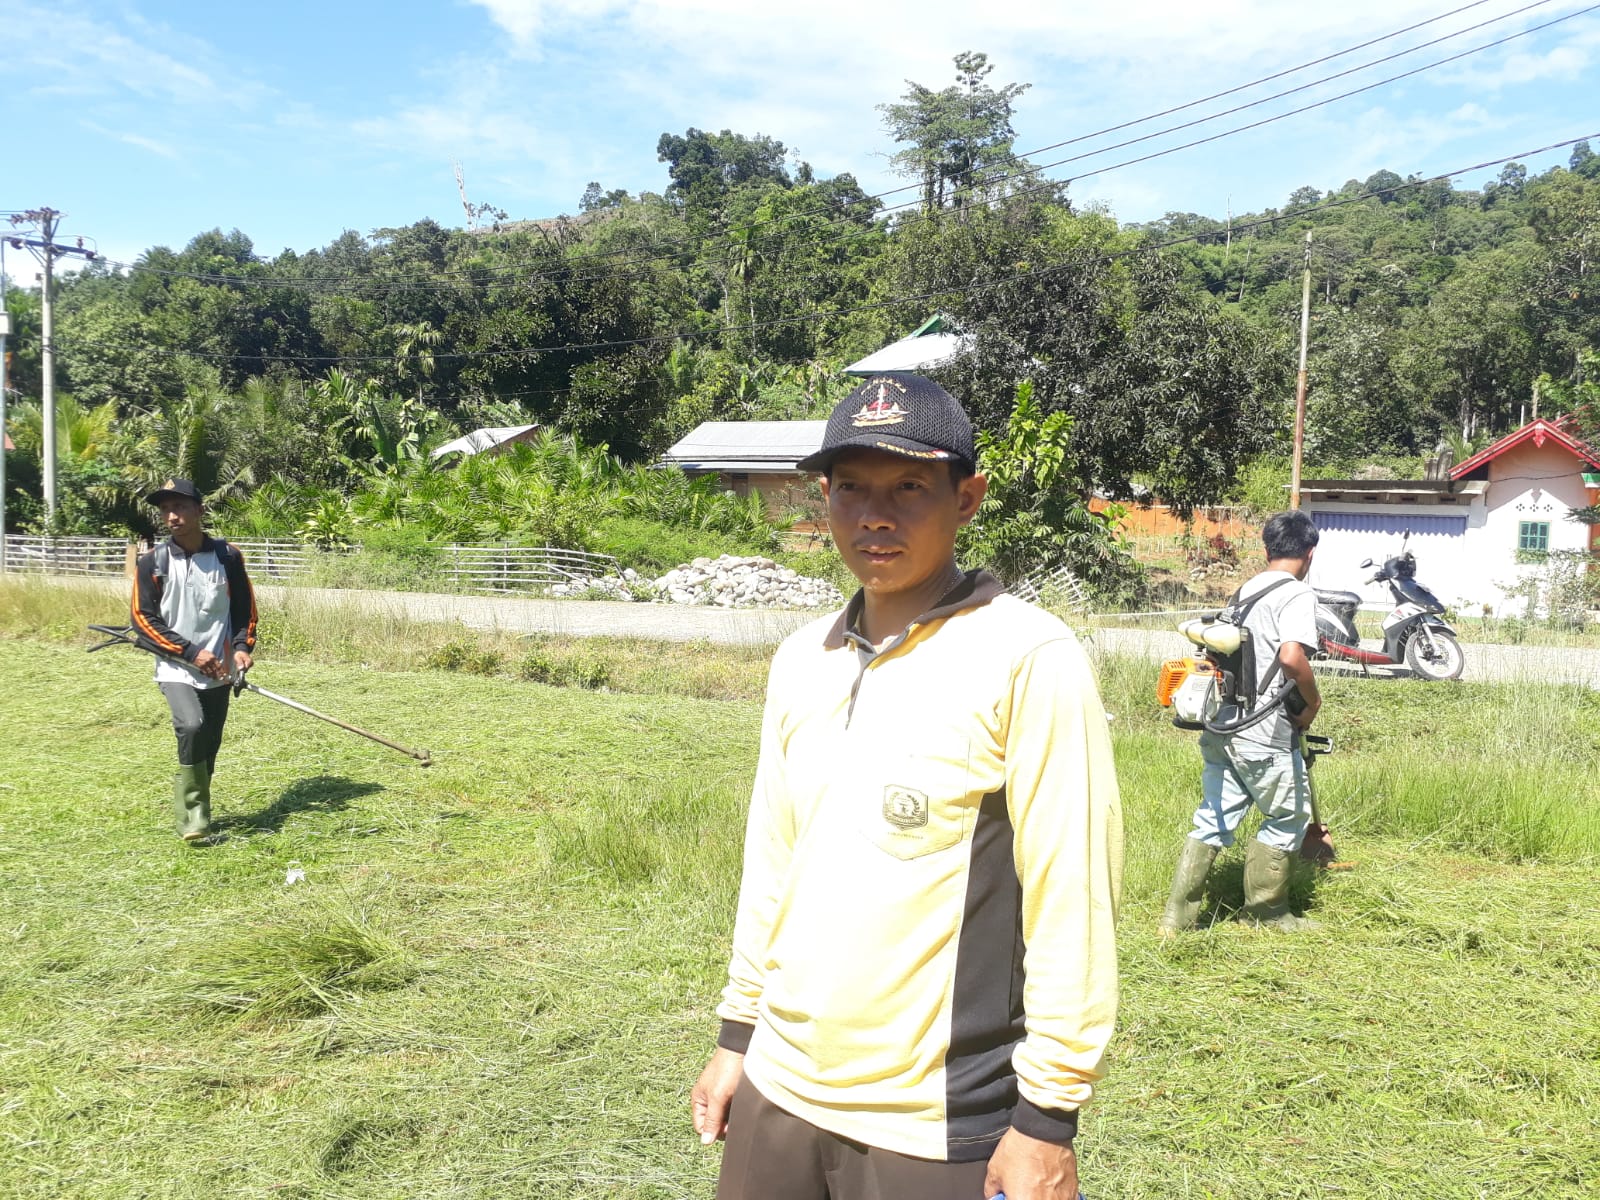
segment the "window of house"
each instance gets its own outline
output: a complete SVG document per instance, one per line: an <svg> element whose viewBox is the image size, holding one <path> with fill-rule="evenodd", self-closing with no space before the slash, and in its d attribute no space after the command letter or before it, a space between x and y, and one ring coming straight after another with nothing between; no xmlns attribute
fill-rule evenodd
<svg viewBox="0 0 1600 1200"><path fill-rule="evenodd" d="M1519 523L1519 532L1517 548L1519 552L1548 552L1549 546L1550 522L1541 522L1524 521Z"/></svg>

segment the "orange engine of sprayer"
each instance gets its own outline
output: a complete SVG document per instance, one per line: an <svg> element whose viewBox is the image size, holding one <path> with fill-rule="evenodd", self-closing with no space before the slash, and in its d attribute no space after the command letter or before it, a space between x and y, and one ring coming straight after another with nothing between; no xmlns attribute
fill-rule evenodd
<svg viewBox="0 0 1600 1200"><path fill-rule="evenodd" d="M1215 667L1209 660L1184 657L1163 662L1158 675L1157 688L1157 700L1162 707L1171 707L1174 695L1191 675L1200 674L1214 675L1218 673Z"/></svg>

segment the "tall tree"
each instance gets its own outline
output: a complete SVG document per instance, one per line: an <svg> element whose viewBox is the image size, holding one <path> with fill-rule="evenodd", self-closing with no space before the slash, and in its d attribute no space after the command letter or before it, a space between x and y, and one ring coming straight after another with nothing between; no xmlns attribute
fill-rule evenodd
<svg viewBox="0 0 1600 1200"><path fill-rule="evenodd" d="M1013 155L1015 135L1011 122L1015 100L1032 85L1011 83L996 89L987 81L994 68L985 53L968 51L954 57L957 82L937 91L909 79L900 103L879 105L886 127L896 142L908 144L890 160L900 173L921 182L924 213L931 213L950 205L962 207L994 186L996 174L1019 171L1022 165Z"/></svg>

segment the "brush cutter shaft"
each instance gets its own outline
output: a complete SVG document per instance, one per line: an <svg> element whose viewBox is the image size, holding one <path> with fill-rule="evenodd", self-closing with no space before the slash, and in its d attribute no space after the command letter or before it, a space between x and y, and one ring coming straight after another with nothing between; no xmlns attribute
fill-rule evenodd
<svg viewBox="0 0 1600 1200"><path fill-rule="evenodd" d="M414 750L403 745L317 711L304 704L268 690L241 678L239 684L244 689L328 723L403 753L426 765L431 765L431 758L427 750Z"/></svg>

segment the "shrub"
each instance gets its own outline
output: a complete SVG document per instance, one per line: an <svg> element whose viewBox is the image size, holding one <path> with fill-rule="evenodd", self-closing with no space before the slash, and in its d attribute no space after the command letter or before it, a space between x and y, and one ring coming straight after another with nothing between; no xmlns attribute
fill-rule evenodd
<svg viewBox="0 0 1600 1200"><path fill-rule="evenodd" d="M480 675L493 675L499 672L503 663L503 656L500 651L481 645L475 641L463 638L450 640L432 651L424 661L428 668Z"/></svg>
<svg viewBox="0 0 1600 1200"><path fill-rule="evenodd" d="M518 666L518 675L525 680L558 687L575 687L597 691L611 683L611 668L604 659L581 650L562 654L547 643L541 643L529 651Z"/></svg>
<svg viewBox="0 0 1600 1200"><path fill-rule="evenodd" d="M663 573L698 557L714 558L723 554L750 555L770 553L770 546L711 531L671 526L653 518L638 516L614 516L603 520L592 532L593 550L614 556L623 566L655 574Z"/></svg>
<svg viewBox="0 0 1600 1200"><path fill-rule="evenodd" d="M1208 537L1191 538L1187 553L1187 560L1190 566L1200 567L1221 566L1234 567L1238 565L1240 558L1238 546L1221 533L1217 533Z"/></svg>

